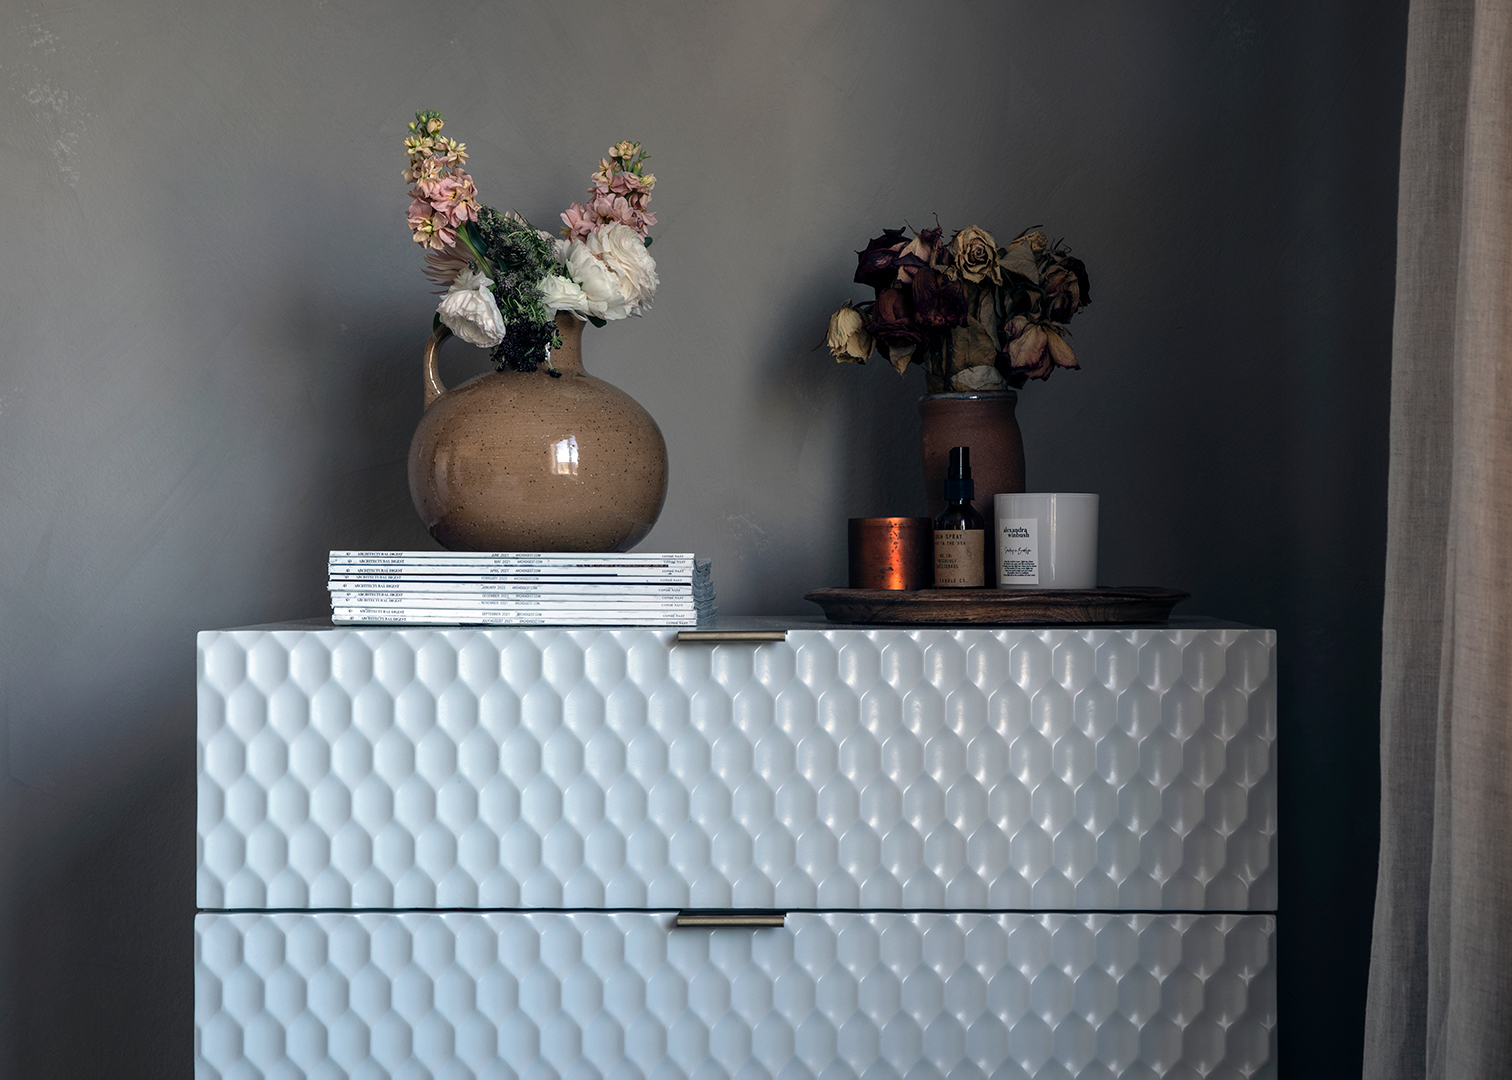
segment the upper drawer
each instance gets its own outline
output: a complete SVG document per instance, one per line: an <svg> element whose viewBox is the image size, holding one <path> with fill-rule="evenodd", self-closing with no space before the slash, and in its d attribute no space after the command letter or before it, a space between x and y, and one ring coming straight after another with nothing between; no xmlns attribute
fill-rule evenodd
<svg viewBox="0 0 1512 1080"><path fill-rule="evenodd" d="M759 907L1269 910L1276 907L1273 632L1256 630L800 630L773 644L676 644L665 630L336 629L207 631L199 636L198 906L210 909L384 907Z"/></svg>

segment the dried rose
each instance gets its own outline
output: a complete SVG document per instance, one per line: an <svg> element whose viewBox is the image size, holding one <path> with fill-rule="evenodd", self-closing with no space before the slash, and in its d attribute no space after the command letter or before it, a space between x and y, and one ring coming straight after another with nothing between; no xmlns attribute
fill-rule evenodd
<svg viewBox="0 0 1512 1080"><path fill-rule="evenodd" d="M910 254L916 256L926 265L930 264L937 249L942 248L943 228L938 227L920 232L904 247L903 254Z"/></svg>
<svg viewBox="0 0 1512 1080"><path fill-rule="evenodd" d="M915 271L912 284L913 301L916 321L921 325L933 327L965 326L967 319L967 295L963 282L951 280L938 270L926 266Z"/></svg>
<svg viewBox="0 0 1512 1080"><path fill-rule="evenodd" d="M948 265L950 260L948 247L943 243L943 229L939 227L918 234L899 252L897 281L910 285L918 271L927 267L942 268Z"/></svg>
<svg viewBox="0 0 1512 1080"><path fill-rule="evenodd" d="M831 317L826 342L834 359L841 363L864 363L872 354L874 347L873 339L865 330L863 317L848 301Z"/></svg>
<svg viewBox="0 0 1512 1080"><path fill-rule="evenodd" d="M1003 329L1009 341L1005 350L1011 371L1028 378L1047 379L1055 367L1079 369L1074 350L1058 328L1033 322L1021 315L1011 320Z"/></svg>
<svg viewBox="0 0 1512 1080"><path fill-rule="evenodd" d="M865 249L858 253L858 267L853 280L857 283L869 286L880 291L887 288L897 280L898 256L909 242L903 229L886 229L882 235L869 241Z"/></svg>
<svg viewBox="0 0 1512 1080"><path fill-rule="evenodd" d="M873 337L889 346L915 344L924 340L927 334L915 321L913 305L907 290L902 288L889 288L879 291L871 318L866 325L866 329Z"/></svg>
<svg viewBox="0 0 1512 1080"><path fill-rule="evenodd" d="M1059 330L1051 327L1048 333L1049 350L1054 363L1060 367L1079 370L1080 367L1072 347Z"/></svg>
<svg viewBox="0 0 1512 1080"><path fill-rule="evenodd" d="M988 278L994 285L1001 285L1001 277L995 241L988 233L976 226L972 226L957 233L950 244L952 264L965 280L976 284Z"/></svg>
<svg viewBox="0 0 1512 1080"><path fill-rule="evenodd" d="M1085 307L1092 302L1092 281L1087 275L1087 264L1071 256L1066 256L1066 266L1069 266L1071 273L1077 275L1077 282L1081 287L1081 306Z"/></svg>
<svg viewBox="0 0 1512 1080"><path fill-rule="evenodd" d="M1064 262L1054 262L1045 271L1043 277L1044 295L1044 310L1047 317L1056 322L1064 323L1069 321L1074 314L1089 302L1082 289L1085 278L1085 268L1081 267L1081 275L1069 264L1074 262L1080 265L1080 261L1067 258Z"/></svg>
<svg viewBox="0 0 1512 1080"><path fill-rule="evenodd" d="M1024 316L1017 316L1004 328L1009 340L1006 351L1011 369L1029 378L1046 379L1055 366L1049 344L1049 333L1043 325L1031 323Z"/></svg>
<svg viewBox="0 0 1512 1080"><path fill-rule="evenodd" d="M1082 260L1067 255L1064 259L1064 263L1075 275L1078 281L1080 297L1080 304L1083 308L1091 303L1089 278L1085 265Z"/></svg>
<svg viewBox="0 0 1512 1080"><path fill-rule="evenodd" d="M1011 242L999 260L1001 268L1017 274L1036 284L1040 281L1038 261L1048 246L1048 236L1042 232L1026 232Z"/></svg>

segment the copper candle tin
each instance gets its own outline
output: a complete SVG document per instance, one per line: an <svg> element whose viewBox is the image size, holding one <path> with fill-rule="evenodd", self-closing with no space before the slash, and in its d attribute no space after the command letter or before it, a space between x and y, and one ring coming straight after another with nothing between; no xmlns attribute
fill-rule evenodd
<svg viewBox="0 0 1512 1080"><path fill-rule="evenodd" d="M933 576L933 523L931 518L884 517L880 518L851 518L848 524L849 588L856 589L919 590L931 587Z"/></svg>

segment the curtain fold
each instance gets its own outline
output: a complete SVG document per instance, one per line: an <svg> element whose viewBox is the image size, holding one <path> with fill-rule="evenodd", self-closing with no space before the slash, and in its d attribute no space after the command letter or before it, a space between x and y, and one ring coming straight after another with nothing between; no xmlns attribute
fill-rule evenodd
<svg viewBox="0 0 1512 1080"><path fill-rule="evenodd" d="M1512 0L1414 0L1410 12L1401 158L1381 710L1382 835L1366 1022L1364 1077L1371 1079L1512 1077L1512 623Z"/></svg>

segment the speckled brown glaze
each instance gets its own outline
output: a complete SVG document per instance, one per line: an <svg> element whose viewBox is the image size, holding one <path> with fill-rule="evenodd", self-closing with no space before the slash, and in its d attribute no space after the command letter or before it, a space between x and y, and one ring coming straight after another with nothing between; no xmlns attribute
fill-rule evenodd
<svg viewBox="0 0 1512 1080"><path fill-rule="evenodd" d="M582 322L560 313L556 320L564 343L552 356L563 376L554 379L544 371L488 373L447 391L437 375L436 352L448 333L443 329L427 343L424 358L427 407L414 436L409 453L409 482L414 505L432 536L448 549L492 551L627 551L647 535L660 514L667 493L668 463L665 441L654 419L625 392L583 371L581 353Z"/></svg>
<svg viewBox="0 0 1512 1080"><path fill-rule="evenodd" d="M974 483L974 504L986 517L992 515L994 495L1001 493L1018 493L1026 490L1023 442L1015 413L1017 394L1013 390L990 392L966 392L931 394L920 398L922 462L930 515L935 517L945 508L944 483L950 448L957 446L971 447L970 462Z"/></svg>

